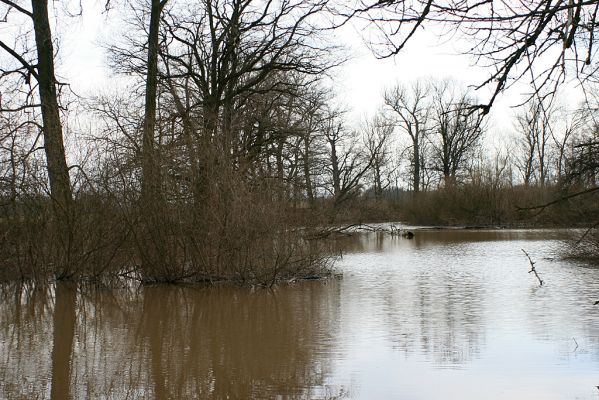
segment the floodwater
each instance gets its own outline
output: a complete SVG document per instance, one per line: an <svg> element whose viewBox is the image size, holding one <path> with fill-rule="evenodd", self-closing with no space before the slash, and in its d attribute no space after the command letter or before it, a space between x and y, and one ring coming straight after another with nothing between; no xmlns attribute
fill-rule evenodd
<svg viewBox="0 0 599 400"><path fill-rule="evenodd" d="M417 232L413 240L378 233L358 234L339 242L345 253L337 265L343 278L299 283L269 290L228 287L207 288L167 286L117 290L83 289L63 284L53 288L7 286L0 288L0 398L16 399L472 399L599 399L599 304L599 269L557 258L565 231L484 231L433 230ZM529 271L529 263L521 248L529 253L546 283L541 287Z"/></svg>

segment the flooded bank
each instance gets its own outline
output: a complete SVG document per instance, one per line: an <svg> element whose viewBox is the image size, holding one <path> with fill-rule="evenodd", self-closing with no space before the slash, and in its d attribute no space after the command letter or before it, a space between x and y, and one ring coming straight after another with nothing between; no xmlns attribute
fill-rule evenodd
<svg viewBox="0 0 599 400"><path fill-rule="evenodd" d="M0 310L0 398L46 399L89 398L187 398L376 399L386 398L403 399L597 399L599 390L599 310L599 269L584 264L560 260L556 257L567 232L549 230L520 230L482 231L436 230L418 231L412 240L380 233L357 234L338 242L345 255L337 264L344 278L279 286L271 290L225 287L150 286L118 290L82 289L69 284L38 288L14 285L2 287ZM523 247L533 257L545 283L542 287L530 273Z"/></svg>

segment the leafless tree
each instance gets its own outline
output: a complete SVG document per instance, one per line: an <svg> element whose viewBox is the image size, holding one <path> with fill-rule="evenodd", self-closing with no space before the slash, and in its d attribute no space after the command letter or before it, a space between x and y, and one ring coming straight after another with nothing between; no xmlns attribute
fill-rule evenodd
<svg viewBox="0 0 599 400"><path fill-rule="evenodd" d="M231 136L232 112L250 98L249 94L255 91L286 90L287 80L268 79L283 71L296 71L308 74L318 74L335 65L316 44L318 36L310 20L323 9L324 3L320 1L306 2L270 2L258 4L245 0L236 0L230 4L214 0L205 0L198 9L179 14L172 10L164 17L165 39L169 44L164 50L166 59L171 65L172 77L183 76L189 77L203 111L204 129L209 134L215 135L215 129L220 131L219 138ZM229 137L222 145L225 154L230 153L233 138Z"/></svg>
<svg viewBox="0 0 599 400"><path fill-rule="evenodd" d="M538 101L529 104L526 110L521 111L516 117L517 130L520 136L521 154L516 166L520 169L524 183L528 187L534 178L539 186L544 186L548 183L549 171L549 141L553 135L554 126L551 116L556 110L551 109L547 109Z"/></svg>
<svg viewBox="0 0 599 400"><path fill-rule="evenodd" d="M300 139L302 144L301 155L306 194L309 203L313 204L315 196L315 184L314 179L318 173L316 169L319 159L322 155L322 150L317 149L323 141L322 128L326 123L327 113L326 102L331 99L322 89L313 87L305 92L303 97L298 102L298 111L302 118L300 125Z"/></svg>
<svg viewBox="0 0 599 400"><path fill-rule="evenodd" d="M565 111L560 109L560 114L563 118L565 122L561 129L561 135L557 133L557 129L552 130L552 135L554 151L554 164L556 179L558 183L562 183L568 172L567 169L567 161L571 154L572 150L572 142L575 136L579 134L581 130L585 128L585 112L579 109L580 110Z"/></svg>
<svg viewBox="0 0 599 400"><path fill-rule="evenodd" d="M559 148L565 147L560 154L565 153L563 164L564 171L562 175L562 183L568 186L573 186L581 189L583 194L588 190L599 190L596 186L599 172L599 99L596 86L591 86L587 91L586 101L576 111L566 126L566 134L567 138L564 138Z"/></svg>
<svg viewBox="0 0 599 400"><path fill-rule="evenodd" d="M571 153L566 157L565 164L564 184L568 187L571 186L579 190L581 194L585 194L586 192L599 190L597 186L599 174L599 127L598 120L596 116L597 109L593 98L591 101L586 103L581 116L584 122L581 123L581 128L570 139Z"/></svg>
<svg viewBox="0 0 599 400"><path fill-rule="evenodd" d="M363 129L363 137L364 147L368 157L372 162L372 167L371 169L374 193L376 197L382 196L383 192L391 183L391 178L392 170L388 170L391 163L391 147L392 135L394 128L393 124L388 121L381 112L364 123Z"/></svg>
<svg viewBox="0 0 599 400"><path fill-rule="evenodd" d="M421 176L424 163L424 143L428 129L427 125L430 112L430 100L427 85L421 81L417 81L408 88L400 85L396 85L384 92L384 103L393 113L397 124L402 130L408 134L411 140L412 183L414 192L419 192L421 188Z"/></svg>
<svg viewBox="0 0 599 400"><path fill-rule="evenodd" d="M7 101L11 96L0 96L0 110L4 113L20 112L26 110L33 111L27 115L32 118L26 123L37 124L38 120L34 113L37 108L41 111L41 130L44 141L43 148L45 153L47 178L49 182L49 192L52 202L56 230L53 235L56 240L57 267L55 271L59 279L73 275L72 247L74 236L73 192L66 157L59 101L59 89L65 85L57 81L54 63L55 53L47 0L31 0L31 7L8 0L1 0L0 5L0 14L4 16L1 24L7 24L7 31L15 34L12 44L0 39L0 49L13 60L0 68L0 79L3 85L9 80L13 79L20 84L12 94L11 106ZM15 31L13 28L22 24L27 28ZM21 105L14 102L15 98L21 98ZM33 35L34 45L30 43Z"/></svg>
<svg viewBox="0 0 599 400"><path fill-rule="evenodd" d="M484 130L482 115L473 108L475 102L466 91L462 90L455 82L445 80L435 83L433 98L433 125L432 130L434 134L430 138L433 149L433 168L440 172L446 187L454 184L459 172L465 167L468 160L468 156L480 143Z"/></svg>
<svg viewBox="0 0 599 400"><path fill-rule="evenodd" d="M164 195L162 191L162 180L159 162L156 155L155 146L158 86L159 33L161 16L167 0L151 0L147 42L147 53L145 87L144 115L142 128L141 165L141 214L143 219L145 239L138 241L143 244L143 250L140 254L146 266L149 264L160 269L166 268L172 260L168 260L166 253L163 216L164 202Z"/></svg>
<svg viewBox="0 0 599 400"><path fill-rule="evenodd" d="M48 14L48 4L46 0L32 0L30 9L8 0L0 1L4 9L0 10L1 14L6 16L4 23L8 23L8 18L14 15L17 21L21 20L31 24L33 28L35 41L35 56L28 51L26 47L13 46L0 39L0 47L14 59L16 64L13 68L2 70L2 78L6 79L11 76L19 76L23 83L31 89L25 98L32 99L19 106L17 110L40 106L43 124L44 147L47 161L47 169L51 193L57 210L66 222L69 218L72 200L72 192L65 152L57 89L60 84L57 80L54 69L54 52L53 39ZM33 91L36 86L39 98L39 104L34 100ZM9 112L13 109L7 109L1 106L3 112Z"/></svg>
<svg viewBox="0 0 599 400"><path fill-rule="evenodd" d="M322 130L327 141L329 153L329 161L327 167L331 181L328 190L333 196L335 206L339 206L348 199L358 194L362 178L366 175L372 165L373 159L369 157L359 146L359 142L355 132L350 131L346 128L342 119L343 114L340 110L329 109L323 122Z"/></svg>

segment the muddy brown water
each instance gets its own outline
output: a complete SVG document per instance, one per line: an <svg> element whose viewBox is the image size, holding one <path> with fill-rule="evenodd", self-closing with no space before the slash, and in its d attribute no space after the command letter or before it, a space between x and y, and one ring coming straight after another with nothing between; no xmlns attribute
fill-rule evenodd
<svg viewBox="0 0 599 400"><path fill-rule="evenodd" d="M599 399L599 304L599 268L556 258L567 232L551 230L456 231L417 231L413 240L378 233L359 234L338 242L344 253L337 265L344 278L300 283L263 291L234 287L206 288L167 286L117 290L81 290L67 284L42 288L10 284L0 289L0 399L471 399ZM522 247L533 257L545 283L541 288L531 274Z"/></svg>

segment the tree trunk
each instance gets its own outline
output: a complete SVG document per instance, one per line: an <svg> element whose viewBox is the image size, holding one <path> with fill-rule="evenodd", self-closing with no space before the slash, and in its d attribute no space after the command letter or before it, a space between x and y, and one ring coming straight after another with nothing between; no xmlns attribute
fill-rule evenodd
<svg viewBox="0 0 599 400"><path fill-rule="evenodd" d="M420 175L421 171L420 164L420 158L419 139L417 135L413 142L413 162L414 166L413 175L413 187L414 193L418 193L420 190Z"/></svg>
<svg viewBox="0 0 599 400"><path fill-rule="evenodd" d="M141 254L144 264L166 269L165 246L162 233L163 229L161 216L165 211L163 207L160 170L156 154L154 139L156 119L158 76L158 48L160 15L166 0L152 0L148 41L147 71L145 92L145 110L142 135L142 164L141 203L143 223L149 237L141 239L145 244ZM166 279L167 275L160 277Z"/></svg>
<svg viewBox="0 0 599 400"><path fill-rule="evenodd" d="M275 156L276 160L277 179L278 183L277 186L278 200L282 202L287 196L287 186L285 180L285 175L283 157L283 151L285 142L283 138L279 138L277 141L276 152Z"/></svg>
<svg viewBox="0 0 599 400"><path fill-rule="evenodd" d="M341 180L340 173L338 155L337 157L336 140L329 140L331 148L331 158L332 176L333 182L334 196L336 197L340 195L341 189Z"/></svg>
<svg viewBox="0 0 599 400"><path fill-rule="evenodd" d="M54 66L52 37L48 15L48 7L47 0L32 0L32 15L37 53L38 85L41 107L43 126L44 148L46 157L48 177L50 185L50 191L58 232L57 239L59 243L58 249L60 260L57 271L58 277L66 277L72 274L71 256L73 239L72 218L72 192L65 152L63 136L58 103Z"/></svg>
<svg viewBox="0 0 599 400"><path fill-rule="evenodd" d="M312 188L312 184L310 166L310 137L309 132L306 132L303 137L304 149L303 166L307 198L310 205L314 204L314 196Z"/></svg>
<svg viewBox="0 0 599 400"><path fill-rule="evenodd" d="M75 284L63 282L59 282L56 286L55 293L55 301L53 322L54 326L52 354L52 378L50 399L71 399L70 389L72 357L75 334L76 318L76 305L77 289Z"/></svg>
<svg viewBox="0 0 599 400"><path fill-rule="evenodd" d="M32 14L37 52L38 83L41 106L43 125L44 147L47 160L47 167L51 193L53 200L58 209L65 215L69 215L72 199L72 194L69 175L65 153L62 128L60 119L54 68L54 58L52 39L48 15L47 0L32 0Z"/></svg>
<svg viewBox="0 0 599 400"><path fill-rule="evenodd" d="M156 111L158 78L157 73L159 20L162 7L160 0L152 0L148 44L147 72L145 92L145 111L143 124L142 141L142 184L141 193L144 204L150 203L158 197L160 191L159 170L155 154L154 137L156 121Z"/></svg>

